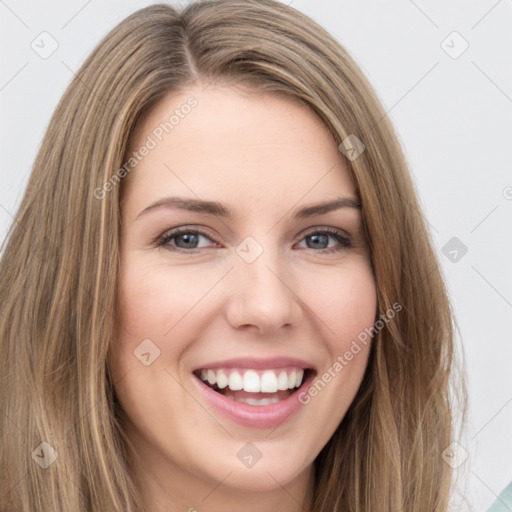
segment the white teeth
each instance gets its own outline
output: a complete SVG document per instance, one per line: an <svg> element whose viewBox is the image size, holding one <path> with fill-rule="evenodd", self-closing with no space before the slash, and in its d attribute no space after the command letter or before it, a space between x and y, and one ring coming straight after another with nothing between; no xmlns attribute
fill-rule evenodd
<svg viewBox="0 0 512 512"><path fill-rule="evenodd" d="M265 371L261 378L261 392L270 393L276 392L278 389L276 376L274 371Z"/></svg>
<svg viewBox="0 0 512 512"><path fill-rule="evenodd" d="M288 385L289 389L293 389L295 387L296 383L296 373L293 369L288 377Z"/></svg>
<svg viewBox="0 0 512 512"><path fill-rule="evenodd" d="M207 373L207 379L210 385L216 384L217 380L215 371L211 370L208 370Z"/></svg>
<svg viewBox="0 0 512 512"><path fill-rule="evenodd" d="M217 373L217 386L221 389L223 389L228 386L229 381L228 378L225 373L221 370L220 369Z"/></svg>
<svg viewBox="0 0 512 512"><path fill-rule="evenodd" d="M287 372L282 371L279 375L277 385L277 389L280 390L287 390L288 388L288 377L286 373Z"/></svg>
<svg viewBox="0 0 512 512"><path fill-rule="evenodd" d="M215 369L201 370L200 375L201 380L208 383L210 386L217 385L219 389L228 388L233 391L243 390L250 393L273 393L290 389L298 388L302 383L304 374L304 370L299 368L286 371L284 370L274 370L270 369L265 371L249 369L239 371L226 368L224 369Z"/></svg>
<svg viewBox="0 0 512 512"><path fill-rule="evenodd" d="M228 384L229 388L234 391L241 390L243 386L243 383L241 375L236 371L234 371L230 373Z"/></svg>
<svg viewBox="0 0 512 512"><path fill-rule="evenodd" d="M259 393L261 390L260 378L257 372L253 370L248 370L244 373L243 380L243 387L244 391L249 392Z"/></svg>
<svg viewBox="0 0 512 512"><path fill-rule="evenodd" d="M249 405L256 406L262 406L269 405L275 403L277 403L281 400L277 397L267 398L260 399L246 398L239 397L234 400L241 403L245 403Z"/></svg>

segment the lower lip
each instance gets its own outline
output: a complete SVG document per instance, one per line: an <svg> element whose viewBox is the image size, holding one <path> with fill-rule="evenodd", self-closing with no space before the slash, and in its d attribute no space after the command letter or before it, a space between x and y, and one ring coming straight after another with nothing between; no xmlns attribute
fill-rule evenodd
<svg viewBox="0 0 512 512"><path fill-rule="evenodd" d="M274 428L284 423L292 418L299 410L303 405L298 398L300 391L308 388L314 376L310 375L306 381L287 398L277 403L271 404L264 406L253 406L230 399L215 391L201 381L198 377L193 376L194 379L209 403L216 410L234 422L242 426L250 428Z"/></svg>

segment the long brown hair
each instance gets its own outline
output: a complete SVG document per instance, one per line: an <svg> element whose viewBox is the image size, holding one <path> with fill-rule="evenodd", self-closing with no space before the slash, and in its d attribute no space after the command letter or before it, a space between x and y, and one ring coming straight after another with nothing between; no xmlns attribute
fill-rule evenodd
<svg viewBox="0 0 512 512"><path fill-rule="evenodd" d="M7 239L0 266L0 378L0 468L0 510L21 512L104 511L134 512L142 508L127 468L121 427L116 415L114 391L107 364L108 345L117 328L115 311L120 237L120 198L123 182L104 188L124 164L128 143L137 123L162 96L201 81L236 81L263 91L286 95L309 106L328 127L337 145L352 135L364 143L365 151L349 165L361 201L378 293L379 315L399 303L403 309L375 335L368 367L361 388L340 426L315 461L316 475L313 512L378 512L446 512L451 481L450 468L440 455L450 443L452 427L448 388L452 361L452 320L448 299L401 148L377 97L356 64L334 38L305 15L274 0L213 0L193 2L180 12L169 5L153 5L133 13L108 34L81 67L55 110L34 165L29 184Z"/></svg>

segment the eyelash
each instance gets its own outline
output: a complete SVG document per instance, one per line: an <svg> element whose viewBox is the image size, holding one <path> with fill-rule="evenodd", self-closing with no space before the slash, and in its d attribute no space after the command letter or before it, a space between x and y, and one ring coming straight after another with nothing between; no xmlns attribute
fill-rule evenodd
<svg viewBox="0 0 512 512"><path fill-rule="evenodd" d="M155 245L174 252L191 253L196 253L203 248L185 249L174 246L168 244L171 240L183 234L190 234L199 236L203 236L213 242L218 243L205 233L196 229L188 228L178 228L163 235L156 241ZM324 254L336 252L354 247L352 241L339 230L334 228L322 228L306 233L301 240L301 241L314 235L327 235L335 239L340 245L336 247L330 247L318 250L310 248L305 248L307 249Z"/></svg>

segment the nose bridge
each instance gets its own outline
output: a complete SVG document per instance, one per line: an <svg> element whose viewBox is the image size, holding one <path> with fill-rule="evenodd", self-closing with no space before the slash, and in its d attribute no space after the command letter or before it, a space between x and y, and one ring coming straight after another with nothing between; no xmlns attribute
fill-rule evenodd
<svg viewBox="0 0 512 512"><path fill-rule="evenodd" d="M275 247L264 247L249 236L237 247L233 270L231 274L230 299L227 313L229 322L236 327L251 325L258 327L261 332L276 330L283 326L292 324L296 322L299 306L297 302L297 298L293 292L293 283L284 258Z"/></svg>

